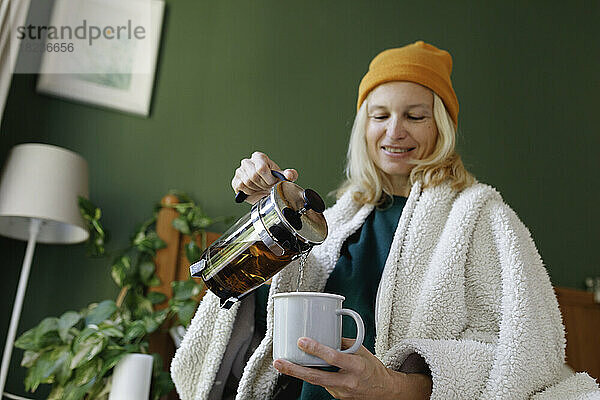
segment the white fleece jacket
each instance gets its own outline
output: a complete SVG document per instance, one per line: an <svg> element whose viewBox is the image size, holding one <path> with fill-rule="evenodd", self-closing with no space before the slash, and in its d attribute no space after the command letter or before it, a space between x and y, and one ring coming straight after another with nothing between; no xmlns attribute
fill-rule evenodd
<svg viewBox="0 0 600 400"><path fill-rule="evenodd" d="M600 391L595 381L586 374L575 374L559 383L565 348L564 330L558 306L548 275L527 229L494 189L479 183L458 193L445 184L423 190L418 182L412 188L398 225L380 283L377 299L375 354L386 366L397 370L409 354L416 352L422 355L431 369L433 384L432 399L600 399ZM228 310L220 309L217 297L209 292L202 302L183 341L172 362L171 371L178 393L183 400L207 399L231 334L239 304ZM305 279L302 291L323 291L328 277L337 262L343 242L362 225L374 206L356 204L347 193L331 208L324 212L330 232L325 242L311 251L305 266ZM238 389L237 399L268 399L273 391L279 374L272 366L273 306L271 296L278 292L295 291L298 271L297 264L293 263L276 275L270 288L266 335L246 365Z"/></svg>

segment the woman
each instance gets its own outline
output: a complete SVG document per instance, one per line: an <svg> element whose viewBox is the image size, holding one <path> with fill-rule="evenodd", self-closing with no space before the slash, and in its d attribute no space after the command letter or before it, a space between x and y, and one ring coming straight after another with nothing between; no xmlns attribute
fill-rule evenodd
<svg viewBox="0 0 600 400"><path fill-rule="evenodd" d="M345 294L345 307L357 309L363 317L367 332L363 346L355 355L344 354L304 337L299 340L299 347L339 368L336 372L319 370L272 359L273 293L294 291L298 269L290 265L274 278L267 300L264 328L260 329L261 298L250 298L229 310L220 310L217 297L209 293L204 299L172 364L172 376L182 399L220 398L236 391L238 399L297 398L371 399L376 398L421 399L558 398L567 393L571 396L590 394L597 388L593 380L583 373L558 383L564 360L564 330L550 281L528 231L493 188L475 182L454 150L459 105L450 80L452 60L447 52L420 41L404 47L385 51L374 58L359 88L358 109L348 149L347 179L339 190L337 204L324 212L330 228L327 240L312 250L305 266L304 290ZM269 171L280 167L262 153L254 153L250 159L243 160L232 181L233 190L247 192L251 204L263 196L275 182ZM301 380L301 386L295 391L287 375ZM296 180L298 173L290 169L282 171L290 180ZM255 346L250 343L258 335L261 339ZM349 346L352 341L344 338L344 345Z"/></svg>

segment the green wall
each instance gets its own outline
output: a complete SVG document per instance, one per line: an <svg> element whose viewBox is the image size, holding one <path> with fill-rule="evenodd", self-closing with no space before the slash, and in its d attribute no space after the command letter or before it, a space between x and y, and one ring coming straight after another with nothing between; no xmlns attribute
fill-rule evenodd
<svg viewBox="0 0 600 400"><path fill-rule="evenodd" d="M469 169L482 181L497 187L532 232L554 284L581 288L584 277L600 275L595 249L599 237L598 136L599 1L565 1L502 2L308 1L298 2L262 1L249 2L176 0L167 3L151 113L146 119L36 94L36 75L15 75L0 130L0 162L15 143L42 142L66 147L83 155L89 161L91 198L104 209L104 224L112 233L112 248L122 247L135 225L149 216L156 201L172 187L192 193L211 215L242 215L250 207L234 203L229 181L240 160L255 150L265 151L282 166L300 170L299 184L324 194L335 188L341 178L349 130L353 119L358 83L372 58L378 51L423 39L450 51L454 57L454 85L461 105L459 148ZM86 259L83 246L37 246L19 333L46 317L116 295L107 261ZM4 342L25 244L0 237L3 267L0 339ZM24 370L18 366L22 353L15 350L7 390L23 395ZM39 389L36 398L43 398L45 392Z"/></svg>

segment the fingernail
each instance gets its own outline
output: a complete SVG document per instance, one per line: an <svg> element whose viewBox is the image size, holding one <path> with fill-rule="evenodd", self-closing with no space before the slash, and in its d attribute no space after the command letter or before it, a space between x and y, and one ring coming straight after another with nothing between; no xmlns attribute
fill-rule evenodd
<svg viewBox="0 0 600 400"><path fill-rule="evenodd" d="M298 345L302 347L306 347L308 345L309 341L309 339L305 337L302 337L298 339Z"/></svg>
<svg viewBox="0 0 600 400"><path fill-rule="evenodd" d="M277 369L281 368L282 366L282 362L278 359L273 362L273 366Z"/></svg>

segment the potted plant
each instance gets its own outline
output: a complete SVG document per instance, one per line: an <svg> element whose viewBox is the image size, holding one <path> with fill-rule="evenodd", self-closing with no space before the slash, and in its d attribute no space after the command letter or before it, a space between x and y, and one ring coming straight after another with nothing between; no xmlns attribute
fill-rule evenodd
<svg viewBox="0 0 600 400"><path fill-rule="evenodd" d="M148 335L170 320L187 327L195 311L202 286L193 280L171 282L173 297L163 309L156 306L166 301L166 295L150 290L161 283L155 273L154 258L157 250L166 246L155 231L156 215L161 206L155 208L154 215L136 230L128 246L114 257L111 266L111 276L120 289L116 300L106 300L91 304L82 310L65 312L59 317L45 318L35 327L22 334L14 344L25 351L20 365L28 369L25 384L26 390L34 392L40 384L51 384L52 388L48 398L69 400L88 399L106 399L109 393L112 369L125 355L133 353L148 353ZM206 244L205 229L223 218L209 218L189 196L178 192L181 203L168 206L179 210L180 216L172 222L175 228L201 242L199 247L194 239L186 248L186 255L191 263L197 260ZM105 256L106 233L100 222L101 210L87 200L80 197L79 201L81 213L88 222L91 233L87 251L93 256ZM173 384L158 354L153 354L154 362L152 382L152 399L157 399L173 390Z"/></svg>

